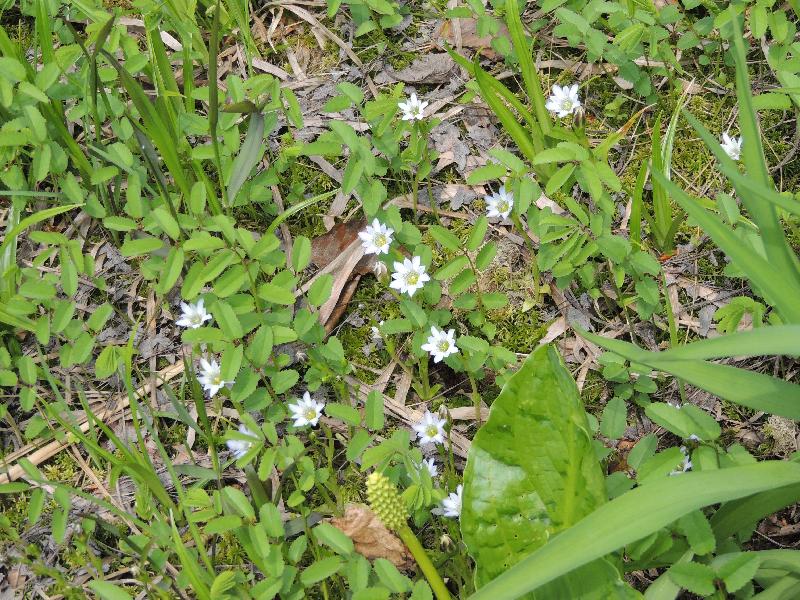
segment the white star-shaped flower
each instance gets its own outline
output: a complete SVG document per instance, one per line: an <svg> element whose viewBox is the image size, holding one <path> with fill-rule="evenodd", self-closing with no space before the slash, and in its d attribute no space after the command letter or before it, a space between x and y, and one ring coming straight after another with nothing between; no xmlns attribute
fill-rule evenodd
<svg viewBox="0 0 800 600"><path fill-rule="evenodd" d="M421 421L412 427L417 433L419 444L423 445L432 443L437 444L443 444L445 439L445 432L444 427L446 420L435 415L428 411L426 411Z"/></svg>
<svg viewBox="0 0 800 600"><path fill-rule="evenodd" d="M434 358L434 363L438 363L445 358L458 352L456 345L454 328L446 331L437 329L435 326L431 326L431 335L427 338L427 343L422 345L421 349L429 353Z"/></svg>
<svg viewBox="0 0 800 600"><path fill-rule="evenodd" d="M455 492L449 494L447 498L443 499L441 503L441 507L443 516L453 518L459 518L461 513L462 503L463 485L459 484Z"/></svg>
<svg viewBox="0 0 800 600"><path fill-rule="evenodd" d="M722 148L731 159L739 161L741 155L742 139L741 137L732 137L727 133L723 133L721 138L722 142Z"/></svg>
<svg viewBox="0 0 800 600"><path fill-rule="evenodd" d="M430 280L430 276L426 272L425 266L421 264L421 257L415 256L411 259L406 258L402 263L397 261L393 263L395 272L391 274L393 280L389 286L398 290L402 293L408 293L409 296L413 296L415 292L423 287L426 282Z"/></svg>
<svg viewBox="0 0 800 600"><path fill-rule="evenodd" d="M200 359L201 374L198 380L206 391L209 393L209 397L214 397L221 388L234 383L223 380L221 376L221 368L215 359L210 362L204 359Z"/></svg>
<svg viewBox="0 0 800 600"><path fill-rule="evenodd" d="M376 217L371 225L367 225L364 231L357 233L362 241L365 254L385 254L389 252L390 247L392 240L393 229L381 224Z"/></svg>
<svg viewBox="0 0 800 600"><path fill-rule="evenodd" d="M683 460L681 466L677 469L671 472L670 471L670 475L676 475L687 472L692 469L692 465L691 458L685 446L681 446L680 450L683 455Z"/></svg>
<svg viewBox="0 0 800 600"><path fill-rule="evenodd" d="M189 328L198 328L202 326L204 322L212 319L212 316L204 309L204 299L199 299L195 304L180 302L182 312L181 316L176 322L177 325Z"/></svg>
<svg viewBox="0 0 800 600"><path fill-rule="evenodd" d="M226 440L226 445L234 457L237 460L243 457L248 452L254 442L252 441L236 439ZM238 430L242 434L254 438L259 437L244 424L240 424Z"/></svg>
<svg viewBox="0 0 800 600"><path fill-rule="evenodd" d="M424 468L429 472L431 478L435 478L438 474L438 468L433 457L428 459L424 459L419 463L418 467L420 471Z"/></svg>
<svg viewBox="0 0 800 600"><path fill-rule="evenodd" d="M412 93L409 99L405 102L399 102L398 106L402 113L402 120L406 121L421 120L424 118L424 109L428 106L429 102L419 100L414 92Z"/></svg>
<svg viewBox="0 0 800 600"><path fill-rule="evenodd" d="M507 191L505 186L501 186L498 191L489 196L485 196L485 200L487 205L487 217L492 218L494 217L507 218L511 212L513 207L513 194Z"/></svg>
<svg viewBox="0 0 800 600"><path fill-rule="evenodd" d="M312 399L308 391L306 391L301 399L297 403L288 405L292 414L291 418L294 419L294 427L300 427L307 425L316 426L321 416L325 404Z"/></svg>
<svg viewBox="0 0 800 600"><path fill-rule="evenodd" d="M555 83L551 90L551 94L546 103L547 110L561 118L571 114L582 105L578 93L578 85L574 84L570 86L561 86Z"/></svg>
<svg viewBox="0 0 800 600"><path fill-rule="evenodd" d="M386 322L382 319L377 326L371 326L371 338L376 341L379 340L383 340L380 328Z"/></svg>

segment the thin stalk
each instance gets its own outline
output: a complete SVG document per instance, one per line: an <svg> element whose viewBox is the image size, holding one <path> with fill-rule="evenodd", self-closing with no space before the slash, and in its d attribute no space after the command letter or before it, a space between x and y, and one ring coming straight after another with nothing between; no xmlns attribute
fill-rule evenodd
<svg viewBox="0 0 800 600"><path fill-rule="evenodd" d="M430 392L430 387L428 369L428 357L427 355L419 361L419 366L420 378L422 382L423 386L424 396L423 400L430 400L431 393Z"/></svg>
<svg viewBox="0 0 800 600"><path fill-rule="evenodd" d="M470 383L472 391L472 397L475 410L476 423L477 423L479 428L482 424L481 407L481 398L478 392L476 382L474 377L472 373L468 372L468 376Z"/></svg>
<svg viewBox="0 0 800 600"><path fill-rule="evenodd" d="M680 342L678 336L676 320L669 297L669 292L665 274L663 274L663 280L665 304L665 310L668 318L670 341L670 346L674 348L680 345ZM683 404L687 403L687 400L684 382L678 378L679 393Z"/></svg>
<svg viewBox="0 0 800 600"><path fill-rule="evenodd" d="M210 39L208 75L209 73L209 123L211 139L217 168L218 180L223 206L228 207L227 191L224 183L218 137L217 136L219 102L218 93L217 62L219 44L220 14L220 0L217 0L215 8Z"/></svg>
<svg viewBox="0 0 800 600"><path fill-rule="evenodd" d="M516 210L512 210L511 217L513 222L523 239L530 252L531 260L531 265L534 287L534 304L538 306L540 294L540 272L538 266L536 251L533 244L523 226L519 215Z"/></svg>
<svg viewBox="0 0 800 600"><path fill-rule="evenodd" d="M397 532L400 538L411 552L413 556L426 578L437 600L451 600L451 597L444 583L425 550L415 535L407 525L403 525Z"/></svg>

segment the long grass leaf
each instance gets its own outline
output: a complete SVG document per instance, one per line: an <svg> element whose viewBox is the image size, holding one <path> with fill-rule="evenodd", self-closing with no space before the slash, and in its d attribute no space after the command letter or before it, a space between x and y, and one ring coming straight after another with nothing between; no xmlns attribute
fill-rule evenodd
<svg viewBox="0 0 800 600"><path fill-rule="evenodd" d="M793 419L800 420L800 386L771 376L730 366L697 360L663 358L661 355L680 351L649 352L625 341L610 339L578 329L579 334L590 341L631 361L645 365L652 369L667 372L687 382L722 398L740 405Z"/></svg>
<svg viewBox="0 0 800 600"><path fill-rule="evenodd" d="M505 4L506 22L515 52L520 64L520 68L528 97L533 107L541 132L546 136L552 128L552 123L550 115L546 108L546 102L538 73L531 54L531 48L526 38L516 0L506 0Z"/></svg>
<svg viewBox="0 0 800 600"><path fill-rule="evenodd" d="M472 595L470 600L507 600L518 598L571 571L661 529L688 513L712 504L738 499L771 489L800 483L800 465L788 462L765 461L758 464L718 470L686 473L676 477L666 477L627 492L603 505L575 525L556 536L543 546Z"/></svg>
<svg viewBox="0 0 800 600"><path fill-rule="evenodd" d="M700 206L677 186L665 178L662 173L654 171L653 175L682 207L745 274L769 303L776 308L786 323L800 323L800 303L796 302L800 294L800 283L778 270L777 265L759 256L749 247L743 244L739 238L717 217Z"/></svg>
<svg viewBox="0 0 800 600"><path fill-rule="evenodd" d="M261 149L264 134L265 124L264 115L260 113L251 113L249 121L247 134L239 152L234 161L232 166L230 180L228 184L227 196L230 202L234 202L237 194L252 170L256 166L263 156Z"/></svg>

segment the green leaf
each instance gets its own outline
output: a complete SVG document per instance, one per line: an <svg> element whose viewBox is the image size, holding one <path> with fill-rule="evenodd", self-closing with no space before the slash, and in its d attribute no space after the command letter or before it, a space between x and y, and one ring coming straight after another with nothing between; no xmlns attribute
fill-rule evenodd
<svg viewBox="0 0 800 600"><path fill-rule="evenodd" d="M715 589L714 581L715 575L714 571L708 565L690 562L691 563L678 564L671 567L669 571L669 576L673 582L691 592L703 596L707 596L713 594Z"/></svg>
<svg viewBox="0 0 800 600"><path fill-rule="evenodd" d="M227 302L221 301L217 301L211 308L215 321L226 336L231 340L241 338L243 334L242 326L232 307Z"/></svg>
<svg viewBox="0 0 800 600"><path fill-rule="evenodd" d="M366 404L365 425L371 430L379 430L383 428L384 424L384 404L383 395L375 389L368 394Z"/></svg>
<svg viewBox="0 0 800 600"><path fill-rule="evenodd" d="M306 236L299 236L295 238L292 250L292 265L295 272L298 273L304 269L309 264L311 255L311 242Z"/></svg>
<svg viewBox="0 0 800 600"><path fill-rule="evenodd" d="M320 581L329 577L339 571L342 566L342 560L337 557L329 557L315 562L303 570L300 575L300 581L304 587L308 587Z"/></svg>
<svg viewBox="0 0 800 600"><path fill-rule="evenodd" d="M507 171L507 167L501 164L493 163L488 164L474 169L467 178L467 185L477 185L488 181L497 180L505 177Z"/></svg>
<svg viewBox="0 0 800 600"><path fill-rule="evenodd" d="M433 274L433 278L440 281L454 277L464 268L470 263L466 256L460 255L444 265Z"/></svg>
<svg viewBox="0 0 800 600"><path fill-rule="evenodd" d="M481 215L476 221L471 230L466 246L468 251L473 252L479 248L485 237L488 227L488 220L485 215Z"/></svg>
<svg viewBox="0 0 800 600"><path fill-rule="evenodd" d="M742 333L710 340L706 340L664 352L647 352L627 342L607 338L576 329L580 335L598 345L619 355L628 360L670 373L689 383L728 400L757 410L761 410L800 421L800 386L766 375L726 365L710 363L699 360L685 360L701 354L711 354L710 358L739 345L746 338L757 342L765 342L761 333L778 327L769 327L747 332L749 336L742 338ZM725 343L732 338L736 339L736 346ZM793 342L780 338L781 342L788 345Z"/></svg>
<svg viewBox="0 0 800 600"><path fill-rule="evenodd" d="M164 245L161 239L151 236L147 236L136 239L127 240L121 247L119 252L126 257L131 257L138 256L149 253L161 248Z"/></svg>
<svg viewBox="0 0 800 600"><path fill-rule="evenodd" d="M547 344L532 353L518 372L509 379L492 405L488 420L478 432L470 449L465 475L461 527L464 540L477 565L476 580L478 586L483 585L544 544L554 534L569 527L603 503L606 497L603 475L595 456L590 430L577 388L556 350Z"/></svg>
<svg viewBox="0 0 800 600"><path fill-rule="evenodd" d="M374 562L373 566L376 574L382 584L386 586L392 593L398 594L405 593L411 590L411 583L409 579L400 573L396 567L385 558L377 558Z"/></svg>
<svg viewBox="0 0 800 600"><path fill-rule="evenodd" d="M686 537L693 552L698 555L704 555L713 551L716 546L716 540L710 525L702 511L698 510L685 514L678 522L678 527L682 534Z"/></svg>
<svg viewBox="0 0 800 600"><path fill-rule="evenodd" d="M313 529L314 536L319 543L327 545L337 553L344 555L351 554L354 550L353 542L347 535L337 528L327 523L321 523Z"/></svg>
<svg viewBox="0 0 800 600"><path fill-rule="evenodd" d="M684 473L679 476L659 478L626 493L601 506L574 526L566 530L474 594L470 600L510 600L537 589L546 583L577 568L661 529L687 513L712 504L745 498L754 494L796 484L794 502L800 495L800 465L781 461L764 461L757 464L708 471ZM632 513L640 516L631 520ZM465 490L465 502L469 498ZM465 510L471 507L465 503Z"/></svg>
<svg viewBox="0 0 800 600"><path fill-rule="evenodd" d="M94 580L87 585L94 591L101 600L132 600L132 596L122 588L109 582L100 580Z"/></svg>
<svg viewBox="0 0 800 600"><path fill-rule="evenodd" d="M316 278L309 289L307 297L310 304L314 306L320 306L328 300L331 294L333 281L333 276L326 273Z"/></svg>
<svg viewBox="0 0 800 600"><path fill-rule="evenodd" d="M295 297L291 290L277 284L269 283L265 283L258 287L258 295L266 300L275 304L290 305L294 303Z"/></svg>
<svg viewBox="0 0 800 600"><path fill-rule="evenodd" d="M429 231L434 238L445 248L452 251L457 251L460 249L461 243L459 239L451 232L443 227L438 225L431 225Z"/></svg>
<svg viewBox="0 0 800 600"><path fill-rule="evenodd" d="M761 556L756 552L743 552L733 557L718 568L717 574L724 582L727 593L734 593L746 585L755 575L761 564Z"/></svg>
<svg viewBox="0 0 800 600"><path fill-rule="evenodd" d="M324 410L328 416L342 420L354 426L360 425L361 416L358 410L350 406L338 403L327 403Z"/></svg>
<svg viewBox="0 0 800 600"><path fill-rule="evenodd" d="M616 439L621 438L625 430L627 415L627 410L625 400L620 397L616 396L609 400L603 410L600 431L603 435L611 439Z"/></svg>
<svg viewBox="0 0 800 600"><path fill-rule="evenodd" d="M231 168L231 174L227 189L228 202L234 203L236 196L252 170L262 158L261 146L263 141L265 125L264 115L260 113L250 113L247 134L239 152L235 159Z"/></svg>
<svg viewBox="0 0 800 600"><path fill-rule="evenodd" d="M686 404L678 407L667 403L654 403L648 405L645 410L646 415L653 421L673 433L685 439L693 435L705 441L710 441L719 437L722 429L714 418L692 404Z"/></svg>

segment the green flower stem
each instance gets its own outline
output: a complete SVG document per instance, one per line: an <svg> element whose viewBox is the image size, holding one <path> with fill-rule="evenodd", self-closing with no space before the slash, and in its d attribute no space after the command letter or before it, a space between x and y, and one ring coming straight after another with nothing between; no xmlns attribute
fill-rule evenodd
<svg viewBox="0 0 800 600"><path fill-rule="evenodd" d="M427 354L419 361L419 367L420 377L423 387L424 392L424 396L423 400L427 401L431 399L430 386L428 370L428 362L429 358Z"/></svg>
<svg viewBox="0 0 800 600"><path fill-rule="evenodd" d="M538 306L540 294L540 271L539 273L536 251L530 238L524 228L520 219L519 215L516 210L512 210L511 217L513 222L523 239L529 250L531 257L531 266L534 283L534 304Z"/></svg>
<svg viewBox="0 0 800 600"><path fill-rule="evenodd" d="M398 535L408 548L425 576L435 595L438 600L451 600L451 597L443 581L424 548L410 528L406 524L396 531Z"/></svg>
<svg viewBox="0 0 800 600"><path fill-rule="evenodd" d="M256 514L262 506L270 502L268 495L263 483L258 476L252 464L245 465L244 472L250 489L251 497L256 509Z"/></svg>
<svg viewBox="0 0 800 600"><path fill-rule="evenodd" d="M476 423L479 428L482 425L481 408L481 398L477 388L476 382L472 372L467 373L469 379L472 391L472 396L475 412Z"/></svg>

